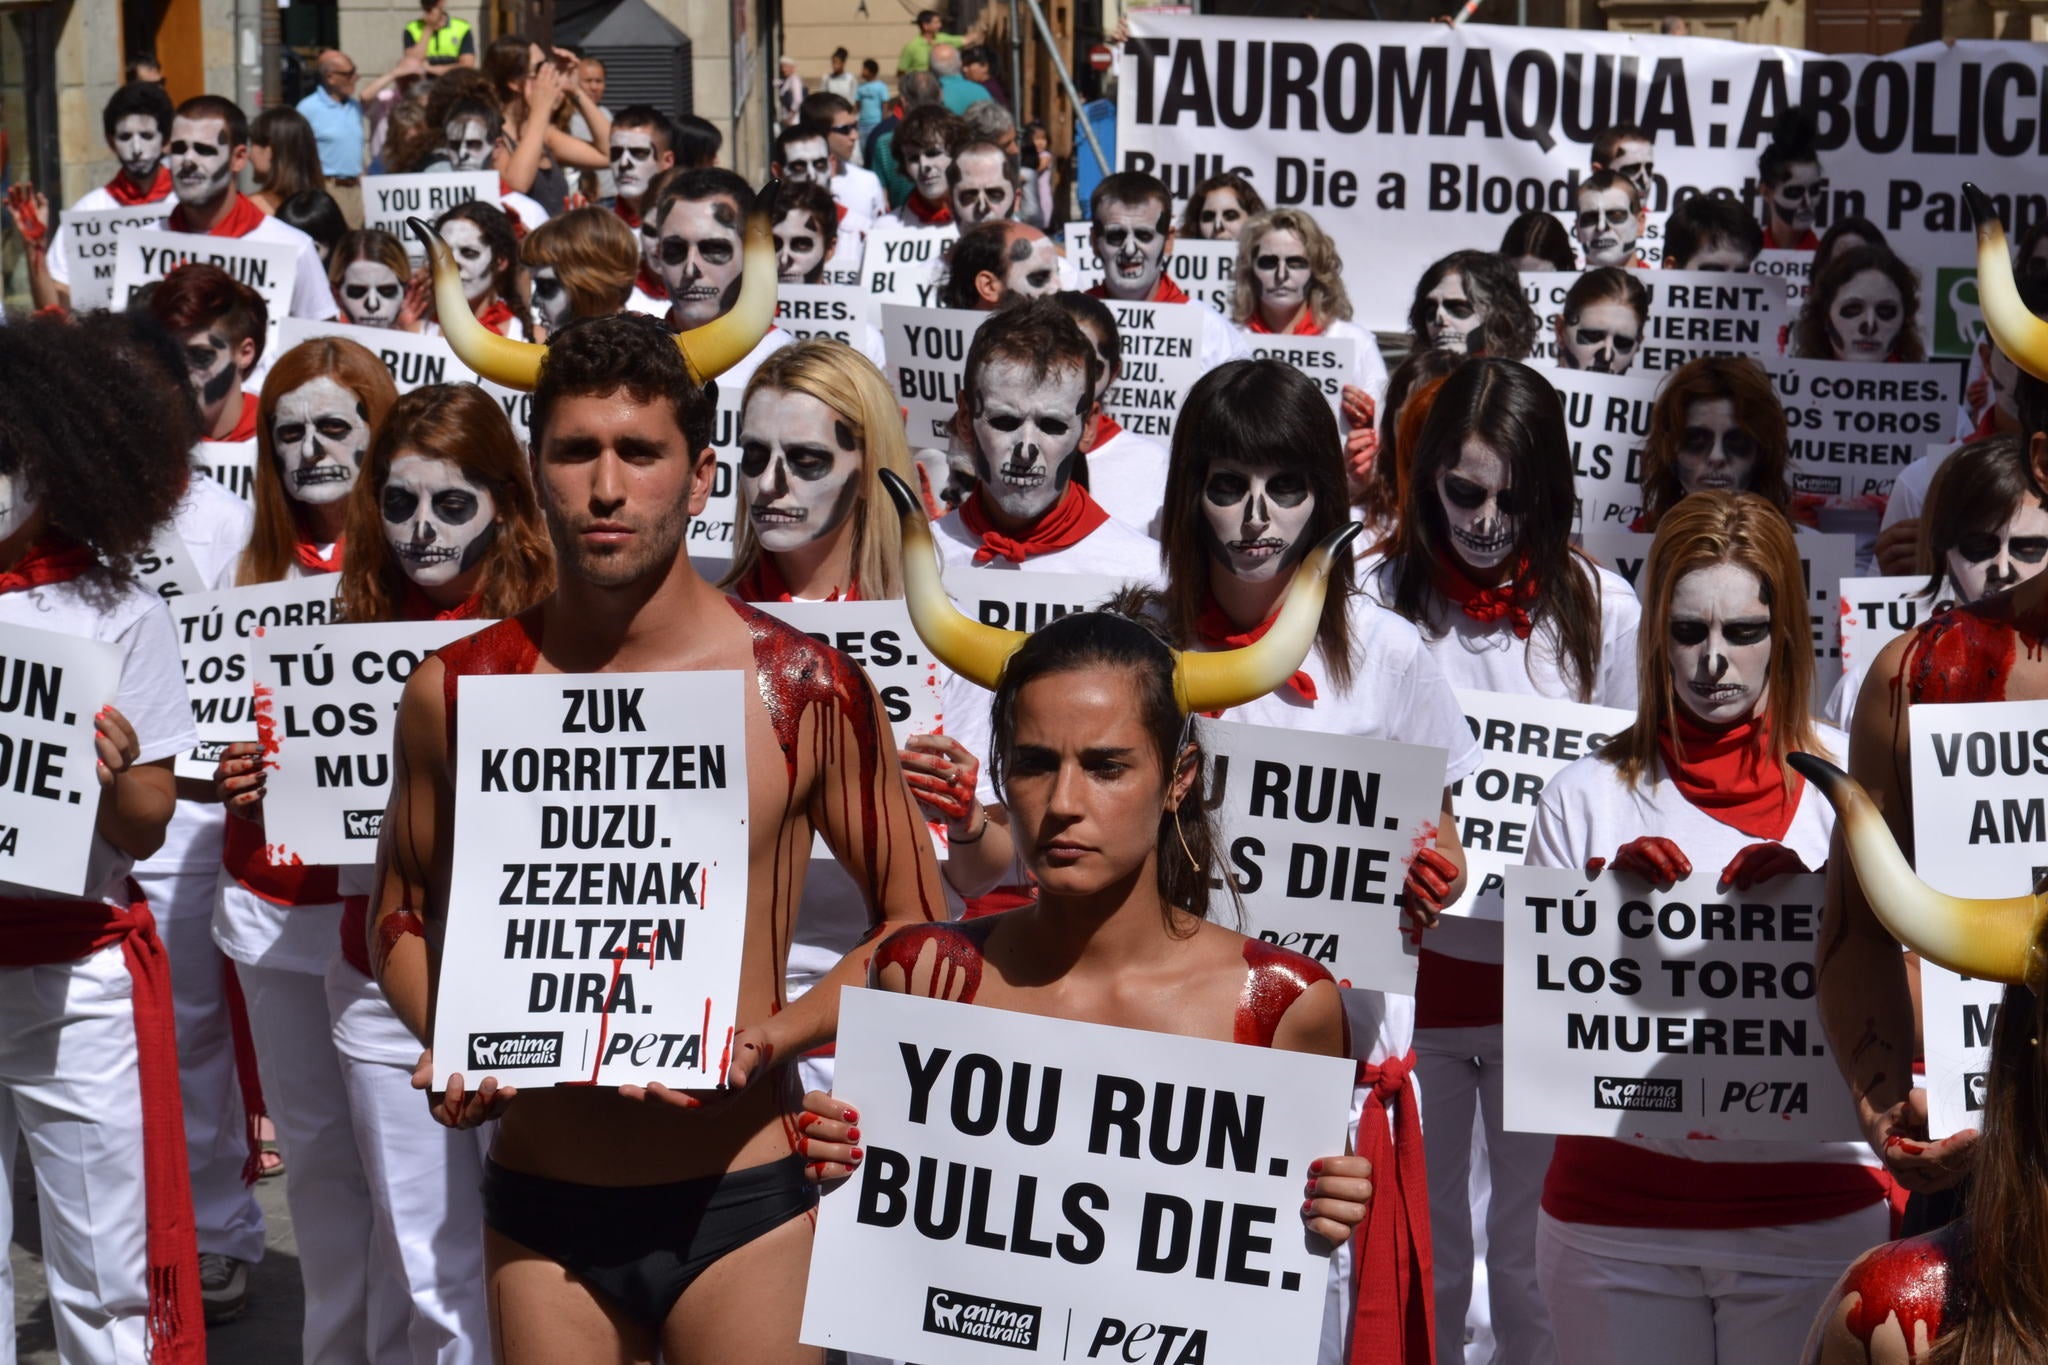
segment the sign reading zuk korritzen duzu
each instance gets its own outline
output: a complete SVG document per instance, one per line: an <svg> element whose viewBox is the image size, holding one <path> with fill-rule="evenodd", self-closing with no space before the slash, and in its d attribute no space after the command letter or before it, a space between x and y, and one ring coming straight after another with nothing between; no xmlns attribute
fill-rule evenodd
<svg viewBox="0 0 2048 1365"><path fill-rule="evenodd" d="M748 797L740 671L464 677L458 681L455 829L448 918L432 1040L440 1080L461 1071L472 1087L488 1074L511 1085L636 1084L657 1081L682 1090L720 1086L729 1060L748 901Z"/></svg>
<svg viewBox="0 0 2048 1365"><path fill-rule="evenodd" d="M1328 1270L1327 1249L1298 1222L1308 1163L1343 1149L1353 1065L1343 1060L844 987L834 1092L859 1108L866 1157L857 1173L822 1200L801 1336L805 1343L936 1365L1024 1361L1311 1361L1316 1356Z"/></svg>
<svg viewBox="0 0 2048 1365"><path fill-rule="evenodd" d="M102 707L116 702L121 674L121 651L112 643L10 625L0 665L0 882L71 896L84 894L99 803L94 717Z"/></svg>

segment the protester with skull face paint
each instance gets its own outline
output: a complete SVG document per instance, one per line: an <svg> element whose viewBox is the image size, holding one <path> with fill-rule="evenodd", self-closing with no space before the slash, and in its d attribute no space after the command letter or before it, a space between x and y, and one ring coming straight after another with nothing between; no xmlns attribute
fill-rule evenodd
<svg viewBox="0 0 2048 1365"><path fill-rule="evenodd" d="M1809 719L1813 656L1798 551L1780 510L1756 495L1715 491L1689 497L1661 522L1644 571L1644 628L1638 640L1636 721L1631 727L1550 778L1537 807L1528 862L1594 873L1608 865L1660 884L1719 868L1719 884L1736 892L1825 862L1835 813L1784 761L1791 752L1843 755L1847 737ZM1689 1365L1796 1359L1816 1311L1845 1263L1887 1234L1887 1183L1865 1144L1625 1139L1560 1136L1544 1184L1537 1267L1562 1359L1596 1365L1635 1361L1653 1340L1662 1358Z"/></svg>
<svg viewBox="0 0 2048 1365"><path fill-rule="evenodd" d="M173 118L164 161L178 202L165 221L166 231L210 236L240 238L290 247L298 253L291 315L322 321L334 318L338 310L311 237L263 212L234 186L248 158L248 121L239 107L220 96L202 95L181 103Z"/></svg>
<svg viewBox="0 0 2048 1365"><path fill-rule="evenodd" d="M428 303L428 287L424 274L416 277L402 245L388 233L373 229L346 233L329 263L329 279L346 321L354 325L419 332Z"/></svg>
<svg viewBox="0 0 2048 1365"><path fill-rule="evenodd" d="M681 172L664 186L656 215L661 235L659 270L670 299L666 321L671 330L680 332L704 325L728 313L738 298L742 273L742 230L756 200L752 188L734 172L715 167ZM750 353L726 371L721 383L743 390L755 367L772 352L792 343L793 336L773 325Z"/></svg>
<svg viewBox="0 0 2048 1365"><path fill-rule="evenodd" d="M660 273L660 239L658 207L671 183L685 172L680 166L658 172L650 181L648 192L643 198L643 207L656 206L656 214L644 213L636 233L640 264L628 306L630 311L656 317L666 317L670 307L666 285Z"/></svg>
<svg viewBox="0 0 2048 1365"><path fill-rule="evenodd" d="M625 311L641 261L636 235L612 212L595 208L576 209L526 237L521 246L521 258L528 270L533 311L543 341L576 319Z"/></svg>
<svg viewBox="0 0 2048 1365"><path fill-rule="evenodd" d="M216 265L187 262L150 289L144 306L171 334L184 353L187 375L200 415L202 440L239 443L257 438L257 401L242 388L261 358L267 326L267 309L260 296Z"/></svg>
<svg viewBox="0 0 2048 1365"><path fill-rule="evenodd" d="M838 207L819 183L780 181L777 186L773 233L777 255L778 277L783 284L819 284L828 260L833 256L838 234Z"/></svg>
<svg viewBox="0 0 2048 1365"><path fill-rule="evenodd" d="M846 96L827 90L808 94L800 107L799 125L824 134L834 162L830 190L835 201L845 209L847 217L871 224L888 212L888 197L877 174L859 164L859 118L854 104Z"/></svg>
<svg viewBox="0 0 2048 1365"><path fill-rule="evenodd" d="M342 907L336 868L269 863L260 806L264 770L260 744L229 744L215 775L229 814L213 924L215 941L235 964L246 999L258 1065L290 1177L286 1193L293 1217L306 1304L301 1346L306 1361L385 1359L404 1351L405 1297L395 1266L373 1254L373 1210L333 1040L334 1022L320 981L337 953ZM280 357L266 380L259 408L254 531L235 578L242 585L339 572L342 563L347 507L366 449L397 394L382 361L351 341L327 337L302 343Z"/></svg>
<svg viewBox="0 0 2048 1365"><path fill-rule="evenodd" d="M1655 532L1663 518L1686 496L1703 491L1752 492L1790 517L1792 501L1787 474L1789 443L1783 405L1762 366L1747 357L1700 357L1680 367L1665 380L1654 403L1644 447L1642 478L1643 512L1631 530Z"/></svg>
<svg viewBox="0 0 2048 1365"><path fill-rule="evenodd" d="M109 182L86 192L66 209L66 218L72 213L164 203L167 211L173 190L170 172L163 162L164 149L170 134L173 107L159 84L133 83L118 88L103 107L102 119L104 139L120 168ZM59 290L55 302L68 308L71 281L70 234L67 226L60 225L49 239L48 274Z"/></svg>
<svg viewBox="0 0 2048 1365"><path fill-rule="evenodd" d="M173 385L163 373L110 340L111 328L35 321L0 327L0 633L45 631L104 643L119 661L117 700L87 720L98 754L83 782L96 814L82 893L71 896L0 882L0 1101L32 1151L52 1324L61 1359L91 1365L148 1360L196 1365L206 1352L167 959L151 907L130 879L133 863L158 851L174 809L172 757L196 744L170 617L155 595L132 581L135 562L178 500L193 423ZM0 1213L0 1237L13 1241L13 1204ZM0 1294L17 1294L11 1272L0 1271ZM13 1181L16 1137L0 1164ZM108 402L107 384L117 384L129 402Z"/></svg>
<svg viewBox="0 0 2048 1365"><path fill-rule="evenodd" d="M655 201L647 198L653 177L675 164L672 126L661 112L648 104L631 104L613 116L609 155L617 192L613 209L629 229L639 230L644 207L651 207Z"/></svg>
<svg viewBox="0 0 2048 1365"><path fill-rule="evenodd" d="M1589 269L1573 284L1566 297L1556 325L1557 356L1559 368L1609 374L1626 374L1633 364L1647 329L1650 294L1641 279L1632 271L1612 266Z"/></svg>
<svg viewBox="0 0 2048 1365"><path fill-rule="evenodd" d="M1095 352L1099 367L1088 431L1082 442L1084 479L1090 496L1118 521L1155 539L1159 537L1163 491L1167 483L1169 456L1164 446L1126 430L1102 409L1102 403L1121 373L1122 341L1113 313L1099 300L1079 292L1062 290L1051 296L1073 321Z"/></svg>
<svg viewBox="0 0 2048 1365"><path fill-rule="evenodd" d="M1820 244L1815 232L1818 209L1827 184L1817 150L1818 127L1813 115L1798 106L1779 113L1771 133L1771 138L1758 159L1758 187L1764 202L1764 223L1767 248L1779 250L1813 250Z"/></svg>
<svg viewBox="0 0 2048 1365"><path fill-rule="evenodd" d="M1160 536L1169 581L1163 604L1171 634L1187 648L1230 649L1263 637L1281 605L1294 568L1312 546L1350 519L1339 431L1327 400L1302 374L1278 360L1233 361L1201 378L1188 393L1176 428ZM1430 1365L1428 1348L1413 1331L1432 1289L1422 1230L1428 1215L1419 1112L1405 1078L1413 1064L1413 997L1346 988L1343 994L1360 1079L1353 1106L1354 1149L1372 1161L1379 1195L1361 1237L1333 1258L1323 1360L1362 1358ZM1350 588L1349 550L1340 552L1312 651L1289 683L1256 700L1220 713L1227 720L1436 746L1448 755L1447 784L1461 781L1477 767L1478 749L1449 685L1414 625ZM1436 844L1418 855L1403 890L1416 925L1429 924L1463 889L1465 865L1447 786ZM1405 1304L1395 1285L1410 1284L1414 1300Z"/></svg>
<svg viewBox="0 0 2048 1365"><path fill-rule="evenodd" d="M942 307L990 312L1024 298L1043 297L1060 290L1060 255L1051 240L1039 229L1018 221L993 221L965 231L947 259L938 301Z"/></svg>
<svg viewBox="0 0 2048 1365"><path fill-rule="evenodd" d="M948 203L955 223L964 231L981 224L1014 217L1017 206L1018 167L1016 157L991 142L968 140L957 145L947 171Z"/></svg>
<svg viewBox="0 0 2048 1365"><path fill-rule="evenodd" d="M1518 360L1525 358L1533 347L1540 323L1523 294L1515 268L1498 254L1459 250L1431 264L1418 283L1409 316L1413 346L1417 349L1434 347L1460 353Z"/></svg>
<svg viewBox="0 0 2048 1365"><path fill-rule="evenodd" d="M947 226L954 221L947 195L947 175L952 160L951 147L964 131L964 124L941 103L913 109L895 129L891 149L898 173L909 181L913 189L894 211L877 222L876 228Z"/></svg>
<svg viewBox="0 0 2048 1365"><path fill-rule="evenodd" d="M1527 366L1497 358L1468 359L1437 389L1417 438L1400 442L1409 477L1405 506L1387 558L1367 579L1376 598L1416 624L1452 687L1632 706L1636 697L1635 638L1640 608L1627 583L1570 547L1576 504L1562 403L1553 387ZM1464 1321L1471 1291L1471 1203L1468 1182L1476 1111L1483 1119L1489 1174L1487 1279L1494 1332L1502 1359L1539 1364L1556 1360L1546 1311L1535 1291L1534 1252L1539 1173L1548 1160L1549 1137L1505 1131L1501 1106L1502 937L1499 922L1451 915L1426 937L1418 965L1416 1036L1436 1259L1437 1321L1453 1334Z"/></svg>
<svg viewBox="0 0 2048 1365"><path fill-rule="evenodd" d="M1205 370L1250 353L1243 338L1213 306L1190 298L1165 271L1175 237L1171 216L1171 195L1162 181L1144 172L1124 171L1102 178L1090 199L1091 245L1102 264L1103 281L1087 291L1095 297L1122 301L1185 304L1200 310L1203 332L1198 356Z"/></svg>
<svg viewBox="0 0 2048 1365"><path fill-rule="evenodd" d="M433 225L454 254L469 305L480 323L497 334L524 341L531 336L531 324L518 287L519 247L514 225L502 211L489 204L473 201L450 208Z"/></svg>
<svg viewBox="0 0 2048 1365"><path fill-rule="evenodd" d="M1790 355L1861 362L1918 362L1926 357L1918 326L1919 282L1916 272L1882 245L1855 247L1837 254L1815 276L1791 333Z"/></svg>
<svg viewBox="0 0 2048 1365"><path fill-rule="evenodd" d="M1654 147L1652 136L1640 126L1618 123L1602 129L1595 135L1590 151L1590 165L1593 172L1606 171L1627 180L1635 186L1642 206L1648 207L1655 198Z"/></svg>
<svg viewBox="0 0 2048 1365"><path fill-rule="evenodd" d="M1579 186L1573 235L1581 247L1587 269L1615 267L1647 268L1635 249L1645 223L1644 202L1635 182L1612 171L1596 171Z"/></svg>
<svg viewBox="0 0 2048 1365"><path fill-rule="evenodd" d="M476 94L457 97L447 105L439 125L443 142L441 152L420 170L430 173L441 170L484 171L499 169L503 158L501 148L502 122L499 110L482 90ZM549 220L549 212L531 196L511 188L501 175L498 204L524 230L532 230ZM483 76L465 69L444 79L438 84L460 89L472 83L485 85Z"/></svg>
<svg viewBox="0 0 2048 1365"><path fill-rule="evenodd" d="M1534 210L1517 217L1508 227L1498 252L1517 272L1576 271L1579 267L1571 236L1554 215L1540 210Z"/></svg>
<svg viewBox="0 0 2048 1365"><path fill-rule="evenodd" d="M1266 203L1249 181L1233 172L1224 172L1209 177L1199 184L1188 198L1180 226L1181 235L1196 240L1237 240L1245 224L1254 217L1267 211Z"/></svg>

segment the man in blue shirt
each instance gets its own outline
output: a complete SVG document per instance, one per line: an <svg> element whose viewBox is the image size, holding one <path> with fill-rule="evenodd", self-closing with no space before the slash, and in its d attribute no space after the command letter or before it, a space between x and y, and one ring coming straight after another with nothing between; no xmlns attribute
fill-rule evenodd
<svg viewBox="0 0 2048 1365"><path fill-rule="evenodd" d="M365 125L362 105L355 93L358 74L355 62L339 50L330 50L320 55L316 67L318 86L296 106L311 126L328 188L353 228L361 224L361 198L359 180L364 168Z"/></svg>
<svg viewBox="0 0 2048 1365"><path fill-rule="evenodd" d="M965 76L959 49L948 43L934 43L930 52L931 73L940 77L942 103L957 116L973 104L993 98L986 86Z"/></svg>

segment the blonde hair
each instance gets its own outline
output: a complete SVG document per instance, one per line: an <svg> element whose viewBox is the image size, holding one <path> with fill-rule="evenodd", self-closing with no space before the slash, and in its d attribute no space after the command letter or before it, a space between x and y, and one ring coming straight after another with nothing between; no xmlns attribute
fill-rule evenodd
<svg viewBox="0 0 2048 1365"><path fill-rule="evenodd" d="M1291 232L1301 238L1309 260L1312 280L1306 291L1307 308L1317 328L1325 328L1332 320L1350 320L1353 311L1342 279L1343 263L1334 243L1309 213L1298 208L1286 207L1268 210L1251 219L1239 233L1232 302L1232 322L1243 327L1257 310L1257 292L1254 286L1253 264L1260 239L1275 231Z"/></svg>
<svg viewBox="0 0 2048 1365"><path fill-rule="evenodd" d="M573 315L578 318L620 312L630 296L642 261L637 236L614 212L593 207L575 210L543 224L524 239L519 254L527 268L552 267L569 296Z"/></svg>
<svg viewBox="0 0 2048 1365"><path fill-rule="evenodd" d="M862 452L858 499L849 515L852 539L851 570L861 596L869 601L902 597L900 524L880 480L880 470L889 469L915 487L917 482L898 401L882 373L860 353L833 338L815 337L775 351L759 366L747 385L742 410L757 392L769 389L806 394L825 404L850 426ZM734 561L719 586L729 587L752 573L764 553L743 505L736 522Z"/></svg>

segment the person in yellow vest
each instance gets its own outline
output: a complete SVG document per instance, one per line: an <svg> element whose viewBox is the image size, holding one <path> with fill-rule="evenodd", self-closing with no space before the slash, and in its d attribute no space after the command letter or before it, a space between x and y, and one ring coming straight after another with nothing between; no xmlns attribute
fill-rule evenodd
<svg viewBox="0 0 2048 1365"><path fill-rule="evenodd" d="M409 52L419 48L426 74L438 76L457 67L475 67L477 63L473 26L464 20L449 18L445 0L421 0L421 17L405 25L403 46Z"/></svg>

